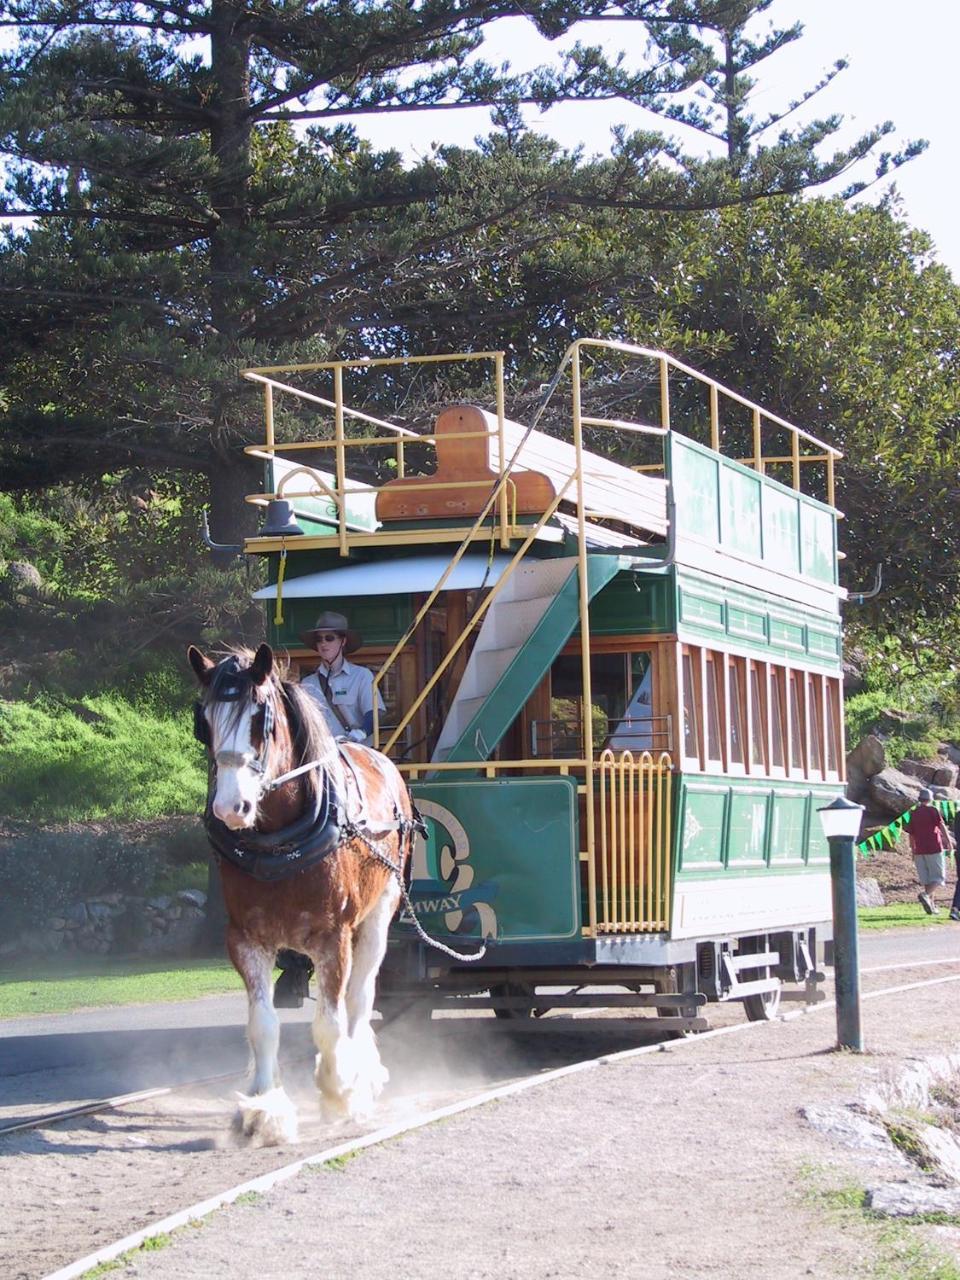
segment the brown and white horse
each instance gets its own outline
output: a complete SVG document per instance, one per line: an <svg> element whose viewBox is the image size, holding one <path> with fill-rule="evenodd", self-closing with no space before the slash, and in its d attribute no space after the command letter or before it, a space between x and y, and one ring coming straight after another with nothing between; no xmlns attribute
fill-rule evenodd
<svg viewBox="0 0 960 1280"><path fill-rule="evenodd" d="M335 743L315 702L294 685L283 682L270 647L262 644L256 651L238 650L216 663L191 645L187 656L203 690L197 708L197 734L207 745L214 765L205 823L219 860L228 922L226 948L245 984L249 1002L248 1037L255 1063L248 1097L241 1094L237 1128L266 1143L296 1140L296 1112L279 1081L279 1020L272 1003L272 973L278 949L287 948L309 955L316 969L317 998L312 1034L317 1051L315 1078L328 1118L351 1118L368 1112L388 1079L370 1022L378 972L385 952L388 927L400 897L399 877L381 859L403 869L417 820L401 775L386 757L359 744Z"/></svg>

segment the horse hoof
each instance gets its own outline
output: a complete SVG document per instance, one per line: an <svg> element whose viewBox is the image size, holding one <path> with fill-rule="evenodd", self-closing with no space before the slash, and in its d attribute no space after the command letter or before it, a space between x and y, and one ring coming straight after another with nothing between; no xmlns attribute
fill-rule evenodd
<svg viewBox="0 0 960 1280"><path fill-rule="evenodd" d="M282 1088L275 1088L263 1094L250 1096L237 1093L238 1108L233 1119L233 1131L252 1145L265 1146L275 1146L295 1143L298 1139L298 1125L296 1111L291 1101Z"/></svg>

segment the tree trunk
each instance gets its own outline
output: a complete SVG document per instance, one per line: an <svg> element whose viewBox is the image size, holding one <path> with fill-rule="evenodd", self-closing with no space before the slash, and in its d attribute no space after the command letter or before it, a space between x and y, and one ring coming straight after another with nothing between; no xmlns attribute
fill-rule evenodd
<svg viewBox="0 0 960 1280"><path fill-rule="evenodd" d="M210 512L210 531L212 540L219 543L237 545L242 544L244 538L255 533L259 523L258 514L261 509L244 501L246 495L264 490L259 467L241 454L224 460L211 468L208 473Z"/></svg>

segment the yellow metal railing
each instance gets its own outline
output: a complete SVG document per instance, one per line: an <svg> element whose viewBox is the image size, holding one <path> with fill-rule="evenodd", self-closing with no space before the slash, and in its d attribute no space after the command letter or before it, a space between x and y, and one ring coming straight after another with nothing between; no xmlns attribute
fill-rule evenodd
<svg viewBox="0 0 960 1280"><path fill-rule="evenodd" d="M636 756L628 750L617 755L609 749L602 752L598 762L599 847L597 851L600 879L596 929L598 933L661 931L669 928L672 836L672 760L667 752L655 757L646 751Z"/></svg>

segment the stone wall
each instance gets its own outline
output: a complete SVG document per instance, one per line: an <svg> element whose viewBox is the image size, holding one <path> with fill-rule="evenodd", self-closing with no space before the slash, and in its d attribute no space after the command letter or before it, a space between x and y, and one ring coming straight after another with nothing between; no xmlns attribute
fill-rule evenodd
<svg viewBox="0 0 960 1280"><path fill-rule="evenodd" d="M0 943L0 956L20 954L47 954L55 952L76 952L87 954L190 955L200 946L205 919L206 895L198 889L186 889L171 895L161 895L148 898L130 894L106 893L75 901L37 926L22 931L19 936Z"/></svg>

